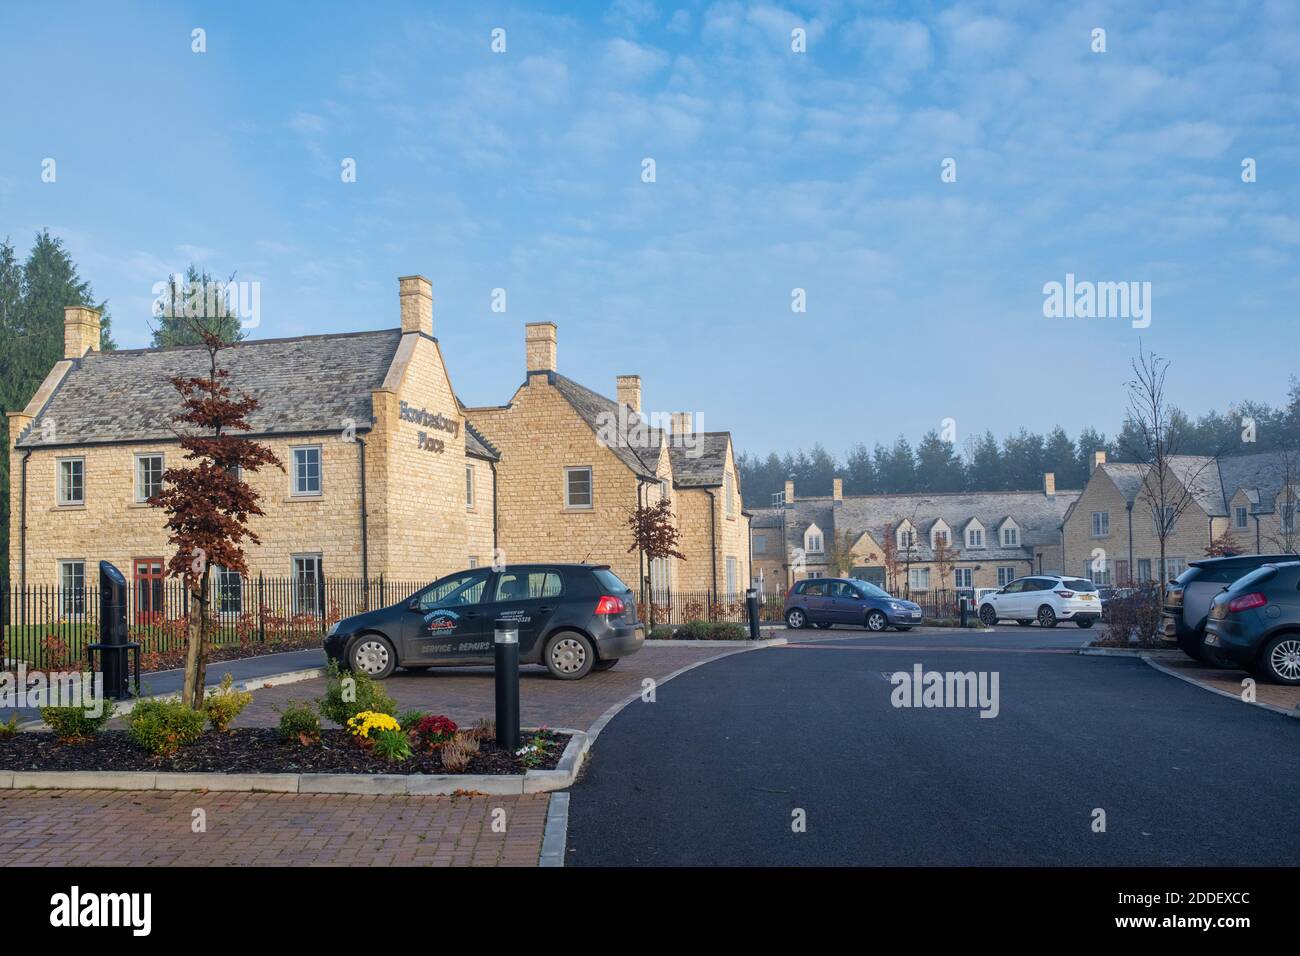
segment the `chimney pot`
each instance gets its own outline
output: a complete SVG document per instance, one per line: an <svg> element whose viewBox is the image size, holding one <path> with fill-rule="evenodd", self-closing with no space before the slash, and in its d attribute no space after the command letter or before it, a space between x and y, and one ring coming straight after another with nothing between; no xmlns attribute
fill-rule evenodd
<svg viewBox="0 0 1300 956"><path fill-rule="evenodd" d="M639 417L641 413L641 381L639 375L621 375L616 377L617 402L630 407Z"/></svg>
<svg viewBox="0 0 1300 956"><path fill-rule="evenodd" d="M526 372L542 371L555 372L557 367L557 328L554 322L534 322L525 324Z"/></svg>
<svg viewBox="0 0 1300 956"><path fill-rule="evenodd" d="M433 336L433 300L431 283L427 278L418 275L399 277L399 289L401 328L403 333L422 333Z"/></svg>
<svg viewBox="0 0 1300 956"><path fill-rule="evenodd" d="M101 314L99 310L84 306L67 306L65 310L65 359L80 359L89 351L99 351L101 335Z"/></svg>

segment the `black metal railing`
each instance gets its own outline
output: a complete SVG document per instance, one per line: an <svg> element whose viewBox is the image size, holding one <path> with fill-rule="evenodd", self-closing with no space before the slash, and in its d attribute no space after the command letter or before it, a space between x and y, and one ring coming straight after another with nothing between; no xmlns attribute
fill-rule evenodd
<svg viewBox="0 0 1300 956"><path fill-rule="evenodd" d="M210 590L211 645L282 643L294 639L317 638L339 618L401 602L430 582L314 576L237 578L213 574ZM99 594L95 588L30 585L24 588L6 584L0 588L0 669L11 670L23 661L31 669L57 669L77 667L85 660L85 646L99 640ZM129 587L127 621L130 640L140 642L145 660L184 649L194 600L186 585L177 579L137 578Z"/></svg>

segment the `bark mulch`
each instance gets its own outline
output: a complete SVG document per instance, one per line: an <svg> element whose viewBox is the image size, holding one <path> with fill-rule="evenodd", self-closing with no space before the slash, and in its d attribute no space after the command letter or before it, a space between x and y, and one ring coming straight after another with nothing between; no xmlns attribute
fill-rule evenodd
<svg viewBox="0 0 1300 956"><path fill-rule="evenodd" d="M276 728L238 728L225 733L208 731L196 742L167 757L155 757L134 744L124 731L107 730L82 743L62 743L50 732L23 732L10 739L0 739L0 771L121 771L172 772L412 774L450 774L442 765L440 751L418 751L403 762L391 762L358 745L351 735L341 730L323 730L319 746L285 741ZM538 732L545 742L544 753L528 768L518 756L498 747L493 739L481 741L480 749L463 772L469 774L522 774L528 769L555 769L571 735L546 731ZM523 732L522 744L531 743L534 733Z"/></svg>

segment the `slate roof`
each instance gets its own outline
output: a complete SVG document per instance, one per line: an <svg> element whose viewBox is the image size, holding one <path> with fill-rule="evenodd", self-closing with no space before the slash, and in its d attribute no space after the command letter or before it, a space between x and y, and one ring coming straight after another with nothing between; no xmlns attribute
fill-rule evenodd
<svg viewBox="0 0 1300 956"><path fill-rule="evenodd" d="M645 448L622 444L610 445L611 451L635 473L649 477L655 477L662 449L666 444L670 457L675 487L709 487L722 485L727 451L731 438L729 432L703 432L692 436L693 447L687 447L674 441L671 435L661 429L646 427L647 443ZM595 432L603 431L606 421L619 420L620 404L556 372L551 372L548 377L552 384ZM624 421L634 414L629 406L622 406Z"/></svg>
<svg viewBox="0 0 1300 956"><path fill-rule="evenodd" d="M229 370L235 388L257 399L260 405L248 416L253 434L338 431L349 418L361 429L372 423L371 390L381 386L402 335L400 329L243 341L223 350L218 356L219 366ZM111 442L131 442L173 439L170 418L178 408L178 397L168 380L172 376L203 375L209 358L201 345L169 348L91 352L76 362L18 444L20 448Z"/></svg>
<svg viewBox="0 0 1300 956"><path fill-rule="evenodd" d="M935 494L845 496L837 508L830 497L798 499L788 511L787 548L802 548L804 531L814 522L822 529L829 543L830 534L848 532L855 540L867 531L878 544L883 541L886 525L897 526L906 518L917 528L917 546L912 550L913 560L924 562L932 558L928 535L920 529L930 527L941 517L951 529L963 529L975 517L986 528L986 540L991 546L974 550L965 548L964 539L954 533L953 541L963 561L1030 560L1035 546L1060 543L1060 529L1066 513L1082 492L1061 490L1051 497L1040 491L974 492ZM998 527L1011 515L1020 529L1020 546L1009 548L994 546Z"/></svg>
<svg viewBox="0 0 1300 956"><path fill-rule="evenodd" d="M477 429L466 419L465 424L465 450L467 455L492 461L499 461L501 457L499 449L494 445Z"/></svg>
<svg viewBox="0 0 1300 956"><path fill-rule="evenodd" d="M1210 516L1227 516L1230 502L1238 490L1245 490L1252 503L1257 503L1256 512L1272 511L1274 499L1281 490L1286 472L1286 457L1281 451L1251 455L1223 457L1217 463L1203 456L1170 456L1170 468L1179 481L1188 486L1200 507ZM1141 464L1107 462L1098 466L1112 479L1127 502L1134 502L1141 491L1149 466Z"/></svg>

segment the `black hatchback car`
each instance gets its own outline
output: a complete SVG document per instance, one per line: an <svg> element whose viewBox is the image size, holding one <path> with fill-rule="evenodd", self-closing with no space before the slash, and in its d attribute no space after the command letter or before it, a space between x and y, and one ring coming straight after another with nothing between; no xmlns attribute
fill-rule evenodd
<svg viewBox="0 0 1300 956"><path fill-rule="evenodd" d="M606 566L542 563L463 570L440 579L399 604L340 620L325 636L326 655L343 666L378 679L386 678L399 666L409 670L492 663L494 659L494 621L505 617L518 625L520 663L543 664L557 679L577 680L593 670L607 670L642 647L645 636L631 589Z"/></svg>
<svg viewBox="0 0 1300 956"><path fill-rule="evenodd" d="M1213 599L1228 588L1232 583L1263 565L1294 560L1294 556L1245 554L1227 557L1191 561L1184 572L1164 587L1161 620L1161 633L1166 640L1175 640L1188 656L1207 663L1218 663L1216 652L1204 644L1208 615Z"/></svg>
<svg viewBox="0 0 1300 956"><path fill-rule="evenodd" d="M1212 600L1206 625L1205 644L1214 650L1220 658L1240 665L1259 676L1276 683L1300 685L1300 560L1266 565L1242 577Z"/></svg>

